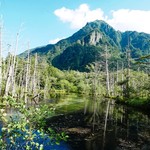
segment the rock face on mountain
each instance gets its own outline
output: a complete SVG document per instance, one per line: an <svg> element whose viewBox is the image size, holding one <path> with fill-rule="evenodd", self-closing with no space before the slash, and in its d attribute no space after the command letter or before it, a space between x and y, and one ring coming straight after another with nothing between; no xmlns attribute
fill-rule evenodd
<svg viewBox="0 0 150 150"><path fill-rule="evenodd" d="M98 45L100 40L102 40L102 34L98 31L93 30L95 31L93 31L88 35L83 38L83 41L82 39L80 43L78 39L78 43L82 44L83 45L92 45L97 46Z"/></svg>
<svg viewBox="0 0 150 150"><path fill-rule="evenodd" d="M46 59L47 61L56 67L60 69L70 69L79 70L81 71L85 69L86 65L100 59L102 59L101 56L104 51L105 47L106 44L111 54L116 55L122 54L128 49L130 49L132 58L137 58L143 55L150 53L150 34L143 33L139 33L134 31L129 31L123 32L117 31L105 22L104 21L96 20L96 21L88 23L81 29L70 37L62 40L55 44L51 44L30 50L30 54L33 55L36 53L42 58ZM27 52L23 52L25 53L20 54L20 57L25 57L27 56Z"/></svg>

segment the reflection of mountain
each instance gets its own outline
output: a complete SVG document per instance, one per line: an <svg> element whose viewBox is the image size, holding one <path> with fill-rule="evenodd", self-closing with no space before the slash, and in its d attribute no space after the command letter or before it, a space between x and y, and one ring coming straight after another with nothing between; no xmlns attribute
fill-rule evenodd
<svg viewBox="0 0 150 150"><path fill-rule="evenodd" d="M84 70L85 66L90 63L95 61L97 59L102 59L99 56L104 49L104 46L107 44L112 54L117 58L114 59L119 59L117 55L125 51L129 43L129 49L130 47L132 57L138 57L142 55L143 54L147 54L149 53L150 45L150 35L145 33L141 33L128 31L123 33L115 30L113 28L103 21L96 20L96 21L89 23L85 24L87 25L81 29L70 37L62 40L55 44L51 44L33 49L30 52L33 56L36 52L42 58L43 58L47 60L55 66L61 69L69 69L80 70L80 71ZM25 57L27 56L27 51L21 54L20 55L20 56Z"/></svg>

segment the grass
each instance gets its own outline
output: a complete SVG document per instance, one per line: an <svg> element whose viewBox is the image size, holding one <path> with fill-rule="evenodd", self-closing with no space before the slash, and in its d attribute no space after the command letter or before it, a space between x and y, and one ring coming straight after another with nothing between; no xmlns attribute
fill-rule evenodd
<svg viewBox="0 0 150 150"><path fill-rule="evenodd" d="M118 103L133 107L148 111L150 111L150 99L145 97L140 98L142 97L136 97L128 99L125 99L117 97L115 100L116 100L116 103Z"/></svg>

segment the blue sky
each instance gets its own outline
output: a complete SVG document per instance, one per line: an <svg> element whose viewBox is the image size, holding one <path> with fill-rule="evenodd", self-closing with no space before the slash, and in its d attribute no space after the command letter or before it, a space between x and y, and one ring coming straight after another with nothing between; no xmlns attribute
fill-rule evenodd
<svg viewBox="0 0 150 150"><path fill-rule="evenodd" d="M125 31L128 30L135 30L141 32L145 32L150 33L150 0L123 0L125 1L117 0L0 0L0 13L2 17L3 23L3 46L6 50L8 44L14 45L17 32L19 32L19 49L18 53L19 53L27 49L27 42L30 41L30 48L32 48L56 42L58 40L70 36L77 31L82 27L88 22L98 19L104 20L112 26L117 30Z"/></svg>

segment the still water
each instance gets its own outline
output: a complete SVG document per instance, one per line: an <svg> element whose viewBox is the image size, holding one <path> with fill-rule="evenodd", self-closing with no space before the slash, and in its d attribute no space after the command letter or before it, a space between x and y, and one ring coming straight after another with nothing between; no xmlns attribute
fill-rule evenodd
<svg viewBox="0 0 150 150"><path fill-rule="evenodd" d="M66 95L68 96L63 96L56 98L51 99L44 102L48 105L53 105L55 108L55 115L47 121L47 126L68 133L70 137L67 142L61 142L60 145L45 146L43 150L150 150L150 114L143 113L132 108L127 107L120 105L114 103L114 101L108 99L102 98L82 97L77 95ZM42 142L40 138L38 143Z"/></svg>
<svg viewBox="0 0 150 150"><path fill-rule="evenodd" d="M139 111L120 105L115 104L112 100L101 98L94 98L80 97L76 95L70 95L57 99L52 99L47 103L52 104L56 107L56 117L53 118L49 124L51 126L57 126L60 128L66 129L66 131L70 131L74 130L76 131L81 130L77 134L71 135L70 138L66 144L67 144L70 150L150 150L150 116ZM83 133L86 130L91 130L89 134L83 136L79 134Z"/></svg>

